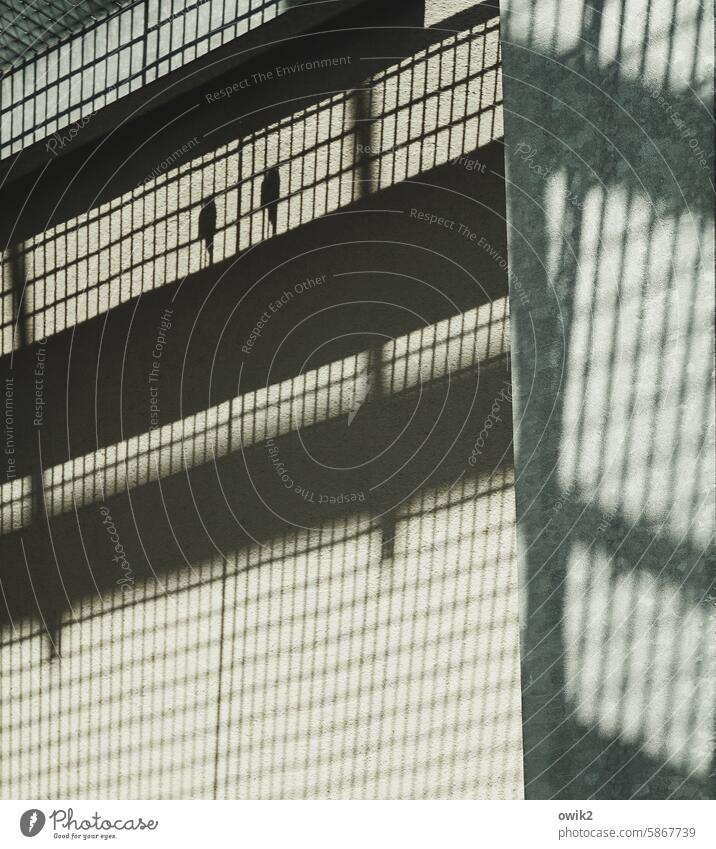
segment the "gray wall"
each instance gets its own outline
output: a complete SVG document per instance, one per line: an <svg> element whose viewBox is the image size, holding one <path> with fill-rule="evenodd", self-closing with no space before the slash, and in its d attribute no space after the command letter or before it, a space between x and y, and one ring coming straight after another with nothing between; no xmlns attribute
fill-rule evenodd
<svg viewBox="0 0 716 849"><path fill-rule="evenodd" d="M716 645L714 630L713 489L713 233L712 8L709 3L537 2L509 0L503 8L510 279L513 325L518 531L522 609L523 712L527 797L697 797L713 795Z"/></svg>

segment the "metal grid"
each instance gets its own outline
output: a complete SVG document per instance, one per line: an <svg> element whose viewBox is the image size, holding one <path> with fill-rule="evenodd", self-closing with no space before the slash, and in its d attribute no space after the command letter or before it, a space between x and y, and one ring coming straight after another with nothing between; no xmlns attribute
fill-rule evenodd
<svg viewBox="0 0 716 849"><path fill-rule="evenodd" d="M0 83L0 158L5 158L32 143L62 132L74 125L84 125L96 111L273 18L289 6L283 0L137 0L116 5L90 25L82 15L81 30L62 37L51 47L44 49L45 31L33 13L33 33L27 35L29 55L7 52L22 18L7 16L3 36L6 57L14 61L4 71ZM70 21L80 25L78 14L74 12ZM37 50L37 37L43 41L41 52Z"/></svg>

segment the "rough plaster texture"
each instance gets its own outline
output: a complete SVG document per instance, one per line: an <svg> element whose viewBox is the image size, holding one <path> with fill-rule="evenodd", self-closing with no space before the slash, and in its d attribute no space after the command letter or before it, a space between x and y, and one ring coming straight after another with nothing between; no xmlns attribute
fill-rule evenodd
<svg viewBox="0 0 716 849"><path fill-rule="evenodd" d="M101 446L3 486L0 531L10 537L33 523L38 484L53 528L60 571L73 569L84 552L97 576L110 563L98 506L106 501L134 570L142 558L162 560L176 543L161 521L164 510L186 546L158 579L136 580L129 598L115 589L77 599L60 616L61 657L49 659L44 620L17 619L3 627L1 654L0 794L6 797L134 798L235 797L518 798L523 794L513 479L509 423L489 438L500 447L493 471L467 461L495 397L478 399L476 417L464 422L458 468L451 485L427 480L435 470L411 459L417 484L393 514L395 543L389 556L365 502L309 531L291 529L259 544L224 550L225 557L185 557L197 538L224 504L173 498L172 482L218 463L297 430L335 423L351 410L361 374L376 369L365 404L452 381L452 394L476 387L483 362L508 361L509 341L504 272L477 244L423 223L408 226L422 276L452 292L438 257L444 249L455 278L463 262L482 288L480 300L446 318L337 361L270 385ZM498 34L495 19L468 32L435 37L436 46L373 77L367 117L353 92L332 95L252 135L197 155L152 177L152 161L134 189L25 241L27 336L31 342L95 324L186 278L185 293L211 271L196 230L198 212L210 193L218 192L218 226L213 259L220 264L266 238L259 188L265 169L282 160L283 197L277 215L279 238L380 191L416 180L413 201L441 215L473 223L454 198L477 194L469 215L502 210L502 190L486 198L477 175L449 161L462 154L485 159L501 174L501 101ZM120 408L129 423L135 407L146 415L146 370L137 388L130 386ZM162 363L162 398L167 397L178 330L173 326ZM67 541L76 530L56 529L76 512L89 553ZM369 224L326 232L336 240L363 233L379 241ZM141 360L153 342L134 335L127 359ZM342 249L345 268L362 267L364 254L350 247ZM243 263L230 284L242 292L248 274ZM445 181L445 192L431 194L421 180ZM18 341L7 325L3 352L11 352ZM359 138L376 149L360 164ZM277 317L264 336L280 340ZM355 127L358 118L371 118L368 134ZM405 301L412 310L425 306L413 293ZM241 520L247 491L233 502ZM2 292L12 301L7 265ZM440 3L425 22L440 21ZM284 315L309 299L294 298ZM284 287L302 278L285 272ZM174 324L181 325L181 308L175 304ZM155 316L145 336L157 335ZM499 297L484 297L498 283Z"/></svg>
<svg viewBox="0 0 716 849"><path fill-rule="evenodd" d="M189 0L157 2L135 2L118 6L108 3L107 15L92 16L84 9L85 19L74 25L64 16L54 23L58 33L57 43L48 51L42 51L43 36L32 45L39 55L29 63L26 47L10 72L3 75L0 87L4 106L0 112L1 152L3 157L20 150L29 143L57 134L59 139L72 125L81 126L98 110L266 22L289 9L292 4L283 0L264 0L258 4L243 0ZM49 40L41 9L32 16L40 32ZM85 32L71 36L81 26L87 28Z"/></svg>
<svg viewBox="0 0 716 849"><path fill-rule="evenodd" d="M713 123L711 111L713 15L710 3L548 3L508 1L503 7L509 243L515 397L518 539L522 601L523 718L525 737L525 790L527 797L713 797L716 664L713 539L714 429L713 360Z"/></svg>
<svg viewBox="0 0 716 849"><path fill-rule="evenodd" d="M400 541L389 569L381 559L380 537L363 513L307 533L290 534L254 550L201 564L135 591L146 599L128 610L120 597L88 600L76 609L80 621L64 625L62 662L47 662L45 635L29 623L17 623L24 640L8 643L0 652L3 673L2 792L3 797L136 798L325 798L513 798L521 796L521 751L512 481L508 476L441 491L424 491L406 505L398 527Z"/></svg>

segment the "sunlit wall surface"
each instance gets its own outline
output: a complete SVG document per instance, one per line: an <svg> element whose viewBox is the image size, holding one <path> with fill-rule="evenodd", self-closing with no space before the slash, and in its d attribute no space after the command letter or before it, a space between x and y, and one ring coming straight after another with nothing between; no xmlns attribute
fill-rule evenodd
<svg viewBox="0 0 716 849"><path fill-rule="evenodd" d="M497 19L440 39L437 44L366 81L366 91L335 94L264 129L206 153L199 153L212 143L201 132L189 142L199 154L182 166L162 168L159 176L149 173L132 191L31 238L16 248L25 273L26 332L30 341L61 331L141 294L197 271L207 262L204 245L196 239L197 215L212 194L218 207L214 259L233 257L270 234L259 194L266 173L277 166L286 198L277 208L277 233L345 207L368 190L382 189L417 175L502 136L502 93L498 69L499 51ZM3 354L12 349L11 267L7 261L2 265L3 317ZM358 103L367 108L368 115L357 114ZM367 178L355 168L359 159Z"/></svg>
<svg viewBox="0 0 716 849"><path fill-rule="evenodd" d="M6 56L0 88L0 126L2 130L1 159L32 143L86 124L99 109L275 17L292 5L281 0L123 0L110 3L76 3L57 21L50 11L25 11L21 2L16 4L3 15L3 29L9 39L18 38L15 54ZM44 46L53 28L58 34L49 50Z"/></svg>
<svg viewBox="0 0 716 849"><path fill-rule="evenodd" d="M511 797L520 796L521 758L511 474L441 492L426 490L409 502L398 519L398 542L389 570L381 559L380 537L363 514L215 561L204 563L136 591L131 606L118 595L82 601L62 628L62 661L48 663L45 631L32 623L19 623L2 646L3 755L1 784L4 797L22 797L31 793L80 797L360 798Z"/></svg>
<svg viewBox="0 0 716 849"><path fill-rule="evenodd" d="M176 418L138 425L131 404L150 397L147 383L124 387L120 439L104 438L108 409L79 424L81 451L70 432L36 429L37 441L0 484L0 796L22 798L519 798L523 791L507 282L503 255L444 227L411 234L425 279L432 289L459 289L452 278L462 274L473 288L438 319L423 320L419 278L399 306L413 323L325 362L292 362L290 376L244 389L239 376L232 391ZM110 326L120 311L140 312L147 296L205 286L206 298L237 260L264 254L269 269L275 245L304 238L315 225L343 227L334 240L374 239L372 274L382 245L378 214L411 221L410 206L416 203L459 218L478 232L504 231L499 20L494 13L471 20L471 4L439 2L424 9L430 47L389 61L357 90L333 92L291 110L286 118L217 146L196 127L201 142L179 166L148 163L146 177L132 189L6 249L3 266L3 354L7 374L48 347L43 381L79 380L52 368L52 340L65 339L81 361L83 330ZM256 3L256 15L212 0L166 13L154 3L143 39L127 24L128 53L119 49L93 67L126 75L127 92L276 13L284 4ZM307 477L297 447L331 451L358 485L338 497L320 491L323 469ZM60 114L43 106L31 125L15 116L2 142L13 149L50 131ZM361 253L347 244L342 273L328 274L322 286L353 293L359 314ZM108 101L96 81L76 95L80 70L63 74L61 102L92 111ZM278 167L281 189L274 230L261 202L267 174ZM213 195L218 213L211 258L197 230L200 212ZM5 437L16 439L22 413L17 378L6 402ZM499 180L497 199L480 189L489 162ZM127 341L116 380L141 353ZM168 379L173 329L167 329L162 381ZM236 275L236 298L261 281ZM198 22L181 41L172 28L178 20ZM234 359L249 371L254 362L237 344ZM270 323L259 341L283 345ZM397 266L380 292L389 303ZM171 324L192 323L175 304ZM132 65L133 38L145 56ZM312 488L296 497L294 480ZM87 31L74 41L88 51ZM283 308L298 310L298 295Z"/></svg>

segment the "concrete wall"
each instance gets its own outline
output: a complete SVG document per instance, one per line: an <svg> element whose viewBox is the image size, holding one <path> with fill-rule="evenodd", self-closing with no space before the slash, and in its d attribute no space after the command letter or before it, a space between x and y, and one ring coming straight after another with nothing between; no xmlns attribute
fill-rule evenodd
<svg viewBox="0 0 716 849"><path fill-rule="evenodd" d="M17 445L15 479L2 482L0 572L4 603L0 641L0 794L6 797L173 798L189 797L514 798L523 794L511 414L498 23L494 10L445 21L437 7L426 18L446 29L415 29L404 61L384 61L343 92L329 72L294 78L296 100L283 117L252 129L228 122L229 97L203 103L222 132L191 119L200 142L165 167L166 156L134 162L130 186L50 225L22 240L3 267L3 291L9 304L24 290L21 333L7 310L2 364L12 378L10 427L30 435ZM274 236L260 207L263 176L278 165L282 189ZM214 193L218 212L213 264L198 234L198 212ZM41 421L29 428L36 398L33 374L42 350ZM255 85L257 118L273 90ZM86 176L99 182L100 156Z"/></svg>
<svg viewBox="0 0 716 849"><path fill-rule="evenodd" d="M121 591L80 602L62 630L62 659L48 662L45 634L29 623L20 623L15 640L6 634L0 656L3 671L2 790L3 797L176 798L304 798L513 798L521 795L521 749L511 474L441 490L425 490L407 504L398 522L395 554L389 565L381 556L380 534L365 511L305 532L293 532L249 550L207 562L133 589L131 607Z"/></svg>
<svg viewBox="0 0 716 849"><path fill-rule="evenodd" d="M713 235L712 5L681 0L675 4L604 2L594 6L571 0L565 4L508 2L503 10L505 25L506 154L515 398L518 535L521 571L526 795L530 797L711 797L714 793L714 745L716 669L713 537L714 530Z"/></svg>
<svg viewBox="0 0 716 849"><path fill-rule="evenodd" d="M134 0L118 7L107 4L107 14L90 15L90 10L79 8L86 16L74 29L83 31L72 35L73 27L66 15L54 23L59 36L52 48L44 52L42 45L48 35L42 20L36 20L37 32L30 51L25 51L23 67L8 69L0 83L3 106L0 110L1 154L4 158L41 139L62 137L73 127L81 127L91 120L94 113L113 102L270 20L291 7L285 0L264 0L260 3L237 0Z"/></svg>

